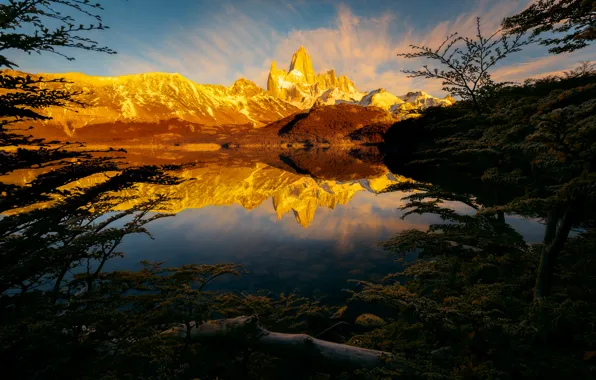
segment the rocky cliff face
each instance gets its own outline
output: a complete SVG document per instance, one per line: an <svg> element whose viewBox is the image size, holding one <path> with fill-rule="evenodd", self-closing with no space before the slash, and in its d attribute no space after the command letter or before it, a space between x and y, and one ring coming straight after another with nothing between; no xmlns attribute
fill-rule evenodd
<svg viewBox="0 0 596 380"><path fill-rule="evenodd" d="M278 68L276 62L272 62L267 84L267 92L243 77L230 86L196 84L179 74L150 73L113 77L99 77L76 73L54 74L39 74L49 79L64 78L69 82L66 87L81 93L78 98L88 106L84 108L51 107L42 111L53 120L37 123L31 132L34 136L53 139L95 142L130 140L135 143L147 143L146 137L159 137L158 142L174 143L215 140L212 136L225 136L264 126L314 106L337 106L343 104L381 108L398 119L418 116L417 110L435 106L448 106L455 102L450 96L440 99L420 91L408 93L399 97L381 88L367 93L358 91L352 81L345 76L338 76L334 70L316 74L312 61L305 48L301 46L292 57L288 71ZM15 71L3 70L6 75L26 75ZM321 130L321 137L328 140L329 130ZM337 126L337 121L327 119L332 125Z"/></svg>
<svg viewBox="0 0 596 380"><path fill-rule="evenodd" d="M399 97L386 91L382 88L372 91L365 95L358 104L365 107L373 106L382 108L390 112L399 119L404 119L421 116L418 110L423 110L429 107L444 106L449 106L455 103L455 100L449 95L442 99L434 97L422 91L413 92L409 92L405 95Z"/></svg>
<svg viewBox="0 0 596 380"><path fill-rule="evenodd" d="M273 96L289 102L300 108L309 108L315 103L316 99L326 93L333 92L334 97L330 98L328 93L325 97L327 104L336 104L334 100L337 99L352 102L356 102L360 100L364 94L357 91L353 82L345 76L337 76L333 69L325 73L315 74L311 59L305 48L301 46L292 57L289 70L279 69L275 61L272 62L267 84L267 89Z"/></svg>
<svg viewBox="0 0 596 380"><path fill-rule="evenodd" d="M358 130L373 124L382 124L387 128L399 120L390 113L383 109L376 107L367 108L352 104L325 105L318 99L315 105L307 112L298 113L272 123L263 128L258 132L273 133L284 141L292 143L333 144L340 144L349 143L351 134Z"/></svg>
<svg viewBox="0 0 596 380"><path fill-rule="evenodd" d="M416 116L415 110L436 106L449 106L456 102L450 95L443 99L434 97L421 91L409 92L403 96L396 96L382 88L371 91L367 93L358 91L352 81L345 76L337 76L333 69L325 73L315 74L312 61L305 48L301 46L292 57L289 70L279 69L275 61L272 62L267 84L267 89L269 93L278 98L289 102L302 109L309 108L315 105L335 105L343 103L355 104L365 107L373 106L382 108L392 113L400 119Z"/></svg>
<svg viewBox="0 0 596 380"><path fill-rule="evenodd" d="M429 107L440 106L449 106L455 103L455 101L452 97L448 95L444 98L437 98L430 95L422 91L417 91L415 92L408 92L407 94L400 97L403 101L412 105L418 108L424 109Z"/></svg>
<svg viewBox="0 0 596 380"><path fill-rule="evenodd" d="M364 106L374 106L379 107L392 112L398 108L404 101L398 97L388 92L382 88L372 91L363 97L359 103L359 105Z"/></svg>
<svg viewBox="0 0 596 380"><path fill-rule="evenodd" d="M297 52L293 56L291 61L290 68L289 72L293 74L295 69L298 73L299 77L304 79L306 83L311 84L315 84L315 74L312 63L310 57L302 45Z"/></svg>
<svg viewBox="0 0 596 380"><path fill-rule="evenodd" d="M76 73L42 74L46 79L63 78L70 82L67 87L82 93L78 98L86 103L89 107L78 109L68 109L56 107L47 108L44 112L54 119L47 123L60 125L68 136L76 135L76 130L89 125L119 122L156 123L165 120L175 119L208 126L215 126L233 124L251 124L258 127L293 113L299 109L284 101L273 96L250 81L242 78L230 86L196 84L179 74L159 73L151 73L114 77L99 77Z"/></svg>

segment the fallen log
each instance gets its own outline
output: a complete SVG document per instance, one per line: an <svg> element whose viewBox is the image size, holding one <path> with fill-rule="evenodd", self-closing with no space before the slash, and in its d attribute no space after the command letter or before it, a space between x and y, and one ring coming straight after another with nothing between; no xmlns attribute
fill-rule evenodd
<svg viewBox="0 0 596 380"><path fill-rule="evenodd" d="M370 369L378 367L390 367L396 369L400 367L391 353L320 340L305 334L292 334L272 332L265 329L258 322L257 318L243 316L235 318L207 321L200 324L182 325L163 332L162 336L169 339L189 339L193 341L206 341L214 339L235 341L241 341L248 346L277 357L283 357L307 361L310 365L327 368L334 367L344 370L353 369Z"/></svg>

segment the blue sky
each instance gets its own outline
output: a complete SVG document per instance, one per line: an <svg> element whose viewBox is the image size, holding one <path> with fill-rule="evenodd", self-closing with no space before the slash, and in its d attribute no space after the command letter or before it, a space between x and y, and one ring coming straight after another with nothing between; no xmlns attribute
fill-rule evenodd
<svg viewBox="0 0 596 380"><path fill-rule="evenodd" d="M103 2L105 9L102 15L110 30L92 33L92 37L119 52L113 56L91 52L69 51L76 59L72 63L52 54L36 55L19 54L14 57L21 70L29 72L82 72L92 75L119 75L146 72L178 72L196 82L229 85L238 78L245 77L264 87L271 61L276 60L279 67L288 67L293 52L303 44L311 55L316 72L334 68L338 74L346 75L354 81L359 90L369 90L382 87L399 95L410 90L421 89L436 95L442 95L440 82L408 78L399 70L419 67L422 62L396 57L396 53L409 51L409 44L424 44L435 48L446 36L454 31L470 36L475 30L475 17L481 15L486 33L497 29L503 17L515 13L528 5L531 0L360 0L356 1L306 0L295 1L257 0L216 1L166 0L108 0ZM517 80L561 71L572 67L578 62L596 56L596 48L591 47L570 55L550 56L544 46L530 46L495 69L494 75L497 80Z"/></svg>

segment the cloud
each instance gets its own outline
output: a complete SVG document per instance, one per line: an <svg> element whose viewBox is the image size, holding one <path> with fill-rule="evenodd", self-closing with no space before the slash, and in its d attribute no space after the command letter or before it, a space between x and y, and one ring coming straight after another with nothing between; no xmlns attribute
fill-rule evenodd
<svg viewBox="0 0 596 380"><path fill-rule="evenodd" d="M409 20L391 11L365 17L357 14L348 5L340 4L335 7L335 14L324 27L304 28L305 22L315 11L312 4L268 3L263 12L251 12L229 5L205 17L210 22L190 29L177 31L150 46L142 46L138 53L122 56L112 68L114 74L147 71L179 72L196 82L229 85L241 76L252 80L264 88L271 61L276 59L279 67L288 67L291 56L299 46L304 45L310 54L317 72L335 69L338 74L349 76L360 90L369 90L381 87L399 95L411 90L421 89L435 95L444 95L440 81L409 78L399 70L418 68L424 62L398 57L397 53L410 51L410 45L439 46L448 35L457 31L460 35L473 36L476 32L476 16L483 16L483 33L488 34L498 30L501 19L524 8L528 4L515 0L492 2L485 0L479 2L474 9L462 13L453 19L440 21L431 27L413 26ZM526 62L512 63L500 67L494 72L497 79L516 80L569 68L563 56L526 57ZM539 54L546 55L546 49L537 50Z"/></svg>
<svg viewBox="0 0 596 380"><path fill-rule="evenodd" d="M289 59L297 46L306 45L318 72L334 68L340 74L346 75L355 82L359 89L368 90L382 87L399 95L413 89L421 89L434 94L442 94L440 81L409 78L399 70L406 69L413 69L420 66L421 62L398 57L397 53L410 51L410 45L423 45L437 48L447 36L457 31L462 35L470 36L476 34L476 18L483 14L486 20L483 24L483 31L491 33L497 30L503 17L519 9L520 5L515 1L504 1L489 6L486 2L480 3L477 8L469 12L460 14L456 19L444 21L427 30L415 29L405 20L392 13L386 13L379 16L366 18L358 16L347 5L338 5L335 19L331 27L308 30L294 30L280 41L274 54L277 60Z"/></svg>
<svg viewBox="0 0 596 380"><path fill-rule="evenodd" d="M266 67L266 62L275 34L272 29L263 25L260 21L250 18L232 6L226 6L221 13L209 16L210 23L186 30L177 31L166 37L161 41L154 41L153 47L145 44L137 44L137 54L124 54L110 69L115 75L142 71L146 67L156 68L155 71L178 72L200 83L222 84L229 85L240 76L248 74L260 76L261 81Z"/></svg>
<svg viewBox="0 0 596 380"><path fill-rule="evenodd" d="M538 78L547 76L560 74L577 66L579 61L589 61L596 55L596 48L592 47L588 48L568 54L554 55L550 55L541 57L531 58L525 61L497 68L493 74L494 79L498 81L513 81L520 82L527 78Z"/></svg>

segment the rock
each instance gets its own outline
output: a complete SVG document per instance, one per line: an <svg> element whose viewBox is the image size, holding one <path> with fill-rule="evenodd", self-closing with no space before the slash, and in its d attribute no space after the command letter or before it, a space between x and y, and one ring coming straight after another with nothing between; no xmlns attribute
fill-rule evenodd
<svg viewBox="0 0 596 380"><path fill-rule="evenodd" d="M317 98L312 107L311 110L316 108L323 107L326 105L325 101L323 99L319 98Z"/></svg>
<svg viewBox="0 0 596 380"><path fill-rule="evenodd" d="M392 110L398 107L404 103L404 101L398 97L386 91L382 88L370 92L362 98L359 104L362 106L374 106L382 108L386 110Z"/></svg>
<svg viewBox="0 0 596 380"><path fill-rule="evenodd" d="M308 54L304 46L300 46L298 50L292 57L290 68L290 74L294 70L296 70L304 75L307 84L315 84L315 74L310 56Z"/></svg>
<svg viewBox="0 0 596 380"><path fill-rule="evenodd" d="M132 139L146 136L152 133L139 130L137 134L133 130L138 129L138 123L147 123L158 124L163 121L179 120L186 124L210 126L258 124L260 126L292 114L299 109L265 91L249 80L241 78L229 87L198 84L176 73L147 73L110 77L92 76L79 73L65 73L61 74L42 74L48 80L63 78L68 82L68 89L80 92L76 99L88 105L84 109L74 105L68 109L61 107L49 107L42 110L43 114L53 119L37 122L32 133L35 137L64 140L68 138L79 141L95 142L106 138L105 127L96 130L92 127L109 124L137 123L137 127L131 128L122 127L122 133L129 133L126 137ZM30 74L35 79L39 75L13 71L4 71L5 75L25 76ZM56 83L47 83L48 88L60 88L64 84ZM119 134L117 138L125 138Z"/></svg>
<svg viewBox="0 0 596 380"><path fill-rule="evenodd" d="M289 70L289 72L278 68L275 61L272 62L267 84L267 89L270 94L278 98L291 103L296 106L303 109L310 108L320 96L330 89L337 89L334 93L334 98L343 101L348 101L356 103L361 99L364 94L357 91L353 82L345 76L337 76L334 70L330 70L325 73L315 74L311 59L305 48L302 46L293 54ZM335 100L331 100L326 104L336 104Z"/></svg>
<svg viewBox="0 0 596 380"><path fill-rule="evenodd" d="M444 100L448 101L451 105L456 103L456 101L451 95L447 95L444 99Z"/></svg>
<svg viewBox="0 0 596 380"><path fill-rule="evenodd" d="M430 95L422 91L414 91L412 92L408 92L407 94L400 97L402 100L418 108L424 109L429 107L444 106L449 106L453 104L455 100L449 96L443 99L437 98Z"/></svg>
<svg viewBox="0 0 596 380"><path fill-rule="evenodd" d="M382 326L386 323L383 319L373 314L366 313L361 315L356 318L355 324L366 328L374 328Z"/></svg>

